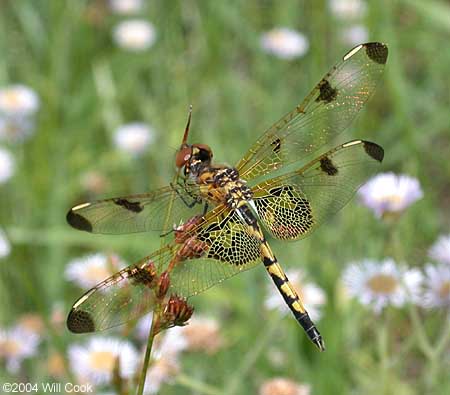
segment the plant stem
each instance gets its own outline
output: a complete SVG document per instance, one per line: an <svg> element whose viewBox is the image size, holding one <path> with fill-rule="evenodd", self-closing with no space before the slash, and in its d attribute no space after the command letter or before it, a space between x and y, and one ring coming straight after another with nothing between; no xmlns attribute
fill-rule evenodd
<svg viewBox="0 0 450 395"><path fill-rule="evenodd" d="M436 340L433 345L430 345L430 351L426 355L428 362L426 366L425 382L427 393L435 393L437 380L440 370L441 363L440 362L441 354L446 351L447 344L450 338L450 324L448 319L444 326L440 335Z"/></svg>
<svg viewBox="0 0 450 395"><path fill-rule="evenodd" d="M411 319L411 321L414 327L414 332L417 337L419 347L423 354L429 359L433 359L433 347L430 343L423 326L417 308L414 304L410 304L408 311Z"/></svg>
<svg viewBox="0 0 450 395"><path fill-rule="evenodd" d="M154 311L152 319L151 327L149 333L146 350L142 369L139 381L139 387L138 385L137 395L142 395L145 383L151 352L155 335L156 335L156 329L159 324L159 312Z"/></svg>
<svg viewBox="0 0 450 395"><path fill-rule="evenodd" d="M389 352L388 329L387 324L385 320L381 320L377 334L378 353L379 359L380 371L379 375L382 388L381 394L387 394L389 386L388 384L389 376L389 370L391 363L389 359Z"/></svg>

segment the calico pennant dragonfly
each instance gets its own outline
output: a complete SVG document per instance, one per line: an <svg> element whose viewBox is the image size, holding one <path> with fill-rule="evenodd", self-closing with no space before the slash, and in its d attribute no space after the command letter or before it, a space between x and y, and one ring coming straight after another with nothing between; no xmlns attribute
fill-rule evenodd
<svg viewBox="0 0 450 395"><path fill-rule="evenodd" d="M167 225L182 221L182 225L173 230L174 239L149 256L111 276L83 295L73 306L66 323L72 332L81 333L102 330L119 325L144 315L154 307L155 295L161 287L155 280L164 273L169 294L189 298L236 274L251 268L262 262L295 317L311 340L321 350L325 349L322 337L310 318L301 299L287 278L264 236L262 228L273 237L283 240L298 240L310 235L321 223L342 208L371 174L376 170L384 155L383 149L375 143L362 140L349 141L327 151L283 174L270 177L271 173L276 172L288 165L296 165L330 141L348 126L374 91L384 69L388 54L387 45L377 42L358 45L348 52L320 81L302 103L267 130L234 167L212 164L212 150L205 144L187 144L190 116L181 147L175 156L179 176L174 183L153 192L80 204L72 208L67 215L68 223L75 228L92 233L119 234L156 230L167 231Z"/></svg>

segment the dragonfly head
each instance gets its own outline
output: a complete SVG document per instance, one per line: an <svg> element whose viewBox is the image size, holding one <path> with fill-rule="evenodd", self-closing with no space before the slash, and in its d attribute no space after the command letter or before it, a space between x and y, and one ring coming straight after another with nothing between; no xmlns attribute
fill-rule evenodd
<svg viewBox="0 0 450 395"><path fill-rule="evenodd" d="M182 144L176 155L176 166L183 169L185 175L192 174L197 174L202 167L209 166L211 162L213 155L211 148L205 144L194 144L190 145L186 144Z"/></svg>

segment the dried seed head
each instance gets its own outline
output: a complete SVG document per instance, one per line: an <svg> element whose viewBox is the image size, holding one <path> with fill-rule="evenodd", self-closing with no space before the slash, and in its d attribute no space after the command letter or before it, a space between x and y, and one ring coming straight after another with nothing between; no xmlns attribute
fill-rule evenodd
<svg viewBox="0 0 450 395"><path fill-rule="evenodd" d="M194 310L193 306L188 305L187 300L176 295L171 295L164 310L162 319L161 320L161 329L166 329L175 326L184 326L191 317Z"/></svg>

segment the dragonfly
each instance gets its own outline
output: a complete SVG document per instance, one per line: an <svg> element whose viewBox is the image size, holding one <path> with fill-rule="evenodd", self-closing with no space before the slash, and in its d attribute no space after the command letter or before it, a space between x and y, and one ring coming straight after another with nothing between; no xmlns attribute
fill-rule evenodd
<svg viewBox="0 0 450 395"><path fill-rule="evenodd" d="M167 225L180 221L181 225L172 229L174 236L157 251L113 275L85 293L72 307L67 320L68 329L77 334L107 329L135 320L154 309L158 277L164 274L167 293L189 298L235 275L262 263L286 303L308 337L322 352L325 348L324 340L310 317L300 296L288 279L265 237L265 233L277 239L292 241L307 237L323 222L338 211L350 200L357 190L378 168L384 157L384 149L376 143L364 140L352 140L321 153L315 152L330 142L349 125L375 90L384 70L388 55L387 45L377 41L356 46L331 68L300 104L274 124L257 140L234 167L214 163L212 150L207 144L187 144L191 118L190 112L182 143L174 158L179 175L173 183L152 192L84 203L75 206L67 214L67 222L76 229L98 234L121 234L152 231L167 231ZM303 162L314 153L314 158Z"/></svg>

